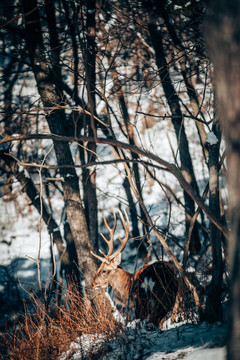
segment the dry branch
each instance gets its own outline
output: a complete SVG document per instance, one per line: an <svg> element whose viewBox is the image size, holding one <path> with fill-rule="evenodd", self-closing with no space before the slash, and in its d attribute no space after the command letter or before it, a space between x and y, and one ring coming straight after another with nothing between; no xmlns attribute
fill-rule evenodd
<svg viewBox="0 0 240 360"><path fill-rule="evenodd" d="M208 217L211 222L215 224L217 228L221 231L226 238L228 237L228 229L220 220L210 209L194 191L190 184L186 181L181 172L175 165L168 162L154 154L148 151L143 150L135 145L133 145L112 139L100 138L98 136L97 141L98 144L106 144L128 150L141 156L151 160L157 163L162 166L176 177L179 182L181 186L204 212ZM52 134L29 134L25 135L5 136L1 141L0 139L0 144L13 142L16 141L30 140L34 139L38 140L43 139L47 139L55 141L78 142L93 142L96 140L94 138L81 136L82 137L72 137L60 136Z"/></svg>

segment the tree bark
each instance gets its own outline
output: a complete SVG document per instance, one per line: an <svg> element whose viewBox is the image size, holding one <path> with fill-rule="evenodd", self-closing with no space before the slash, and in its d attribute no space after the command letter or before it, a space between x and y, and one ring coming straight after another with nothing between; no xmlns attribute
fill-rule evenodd
<svg viewBox="0 0 240 360"><path fill-rule="evenodd" d="M231 297L228 338L227 356L229 360L235 360L239 359L240 349L240 250L240 104L239 100L240 94L240 32L239 28L240 18L240 0L212 0L210 4L208 15L206 20L205 29L206 39L210 55L214 65L214 76L217 99L217 107L218 113L226 140L228 164L228 187L229 195L228 200L229 210L229 215L231 226L231 232L228 239L231 279Z"/></svg>
<svg viewBox="0 0 240 360"><path fill-rule="evenodd" d="M223 270L222 251L222 247L221 234L218 228L212 223L210 223L210 237L212 253L212 278L208 290L205 314L206 320L211 323L222 320L222 311L221 298L222 292ZM219 158L220 136L220 132L218 128L218 124L214 122L212 129L212 134L214 134L216 138L213 143L208 142L209 158L209 206L212 211L220 218L219 183Z"/></svg>
<svg viewBox="0 0 240 360"><path fill-rule="evenodd" d="M45 49L43 44L38 5L36 0L29 1L23 0L24 17L26 34L26 42L31 63L37 86L43 104L46 110L46 117L51 133L58 135L64 135L64 128L65 114L63 110L54 110L49 111L53 106L61 104L62 99L57 89L54 85L52 72L45 56ZM78 177L74 168L68 170L60 168L60 173L63 179L63 185L64 199L66 206L67 216L76 246L80 268L87 280L90 280L97 268L96 263L90 253L92 246L88 231L79 191ZM56 154L58 165L66 163L74 165L70 149L69 144L54 141L54 149Z"/></svg>
<svg viewBox="0 0 240 360"><path fill-rule="evenodd" d="M91 127L92 120L95 128L95 121L92 115L97 115L96 114L95 109L95 81L96 83L95 65L95 0L87 2L88 12L87 10L86 29L85 33L86 37L85 42L79 35L79 41L78 43L77 38L80 32L78 28L79 19L78 18L79 14L73 1L70 8L69 3L64 0L62 0L65 12L65 15L71 37L74 63L74 90L70 95L76 104L88 110L91 114L91 115L81 114L79 117L79 113L72 112L72 117L66 124L66 131L72 136L78 136L82 129L86 135L93 136L93 131ZM82 179L83 195L84 211L90 236L95 252L98 252L98 207L96 189L96 173L86 168L82 168ZM79 65L79 42L82 50L84 58L84 63L86 76L88 99L88 104L86 104L78 97L79 87L79 76L78 69ZM82 165L95 160L96 144L94 143L89 143L79 147L80 158ZM81 19L82 24L84 24L85 19Z"/></svg>
<svg viewBox="0 0 240 360"><path fill-rule="evenodd" d="M88 135L96 137L97 128L94 116L96 116L96 101L95 97L96 87L96 45L95 41L96 33L96 22L95 18L96 10L96 0L89 0L87 3L86 35L86 47L84 56L86 61L84 61L86 77L88 98L88 108L90 111L91 115L88 119L87 123L88 131ZM88 220L90 236L92 240L95 251L98 250L98 206L96 190L96 170L93 171L85 168L83 171L87 172L85 178L87 182L86 187L88 203ZM87 153L87 161L91 162L96 160L96 143L92 142L87 145L89 150Z"/></svg>

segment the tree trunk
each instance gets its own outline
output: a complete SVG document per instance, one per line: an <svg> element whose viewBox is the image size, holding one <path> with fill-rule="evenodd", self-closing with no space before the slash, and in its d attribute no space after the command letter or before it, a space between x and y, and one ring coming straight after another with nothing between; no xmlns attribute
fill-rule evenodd
<svg viewBox="0 0 240 360"><path fill-rule="evenodd" d="M205 314L206 320L211 323L222 320L222 308L221 301L222 287L223 273L222 250L221 231L212 223L210 223L210 236L212 252L212 279L208 289L206 308ZM218 129L218 124L214 122L212 130L213 141L207 143L209 152L209 206L212 211L220 218L219 184L219 179L218 175L219 169L219 158L220 136L220 132Z"/></svg>
<svg viewBox="0 0 240 360"><path fill-rule="evenodd" d="M64 135L64 130L65 114L63 110L52 110L48 112L48 108L51 109L57 105L61 105L62 98L54 85L52 72L47 62L44 49L41 30L37 1L33 0L31 2L27 0L23 0L23 4L26 35L26 42L30 59L38 90L43 104L46 110L46 117L51 133L59 135ZM88 281L92 277L97 268L96 263L90 253L92 247L88 231L79 191L78 177L74 168L69 169L60 169L60 173L63 179L63 185L64 199L66 206L67 216L78 254L78 259L81 270ZM61 142L54 142L54 149L56 154L58 165L68 164L74 165L69 145Z"/></svg>
<svg viewBox="0 0 240 360"><path fill-rule="evenodd" d="M108 43L107 52L107 56L113 82L122 116L127 133L129 144L136 145L133 127L130 121L129 114L125 98L124 93L123 87L121 82L118 78L117 66L115 61L111 54L111 49ZM137 224L137 214L136 207L133 202L130 188L131 188L130 184L127 184L128 180L127 175L124 181L124 187L128 200L130 208L130 212L132 223L133 229L133 233L137 234L139 230ZM143 201L142 188L140 178L139 167L137 163L133 163L132 169L130 168L130 164L125 164L125 168L128 167L134 176L137 191L142 203ZM139 245L139 255L144 259L142 260L147 260L147 256L148 252L145 245L145 242L134 241L133 246ZM140 211L142 222L143 235L148 232L148 223L144 211L140 204ZM139 156L135 153L131 152L132 159L139 160Z"/></svg>
<svg viewBox="0 0 240 360"><path fill-rule="evenodd" d="M86 115L86 130L89 137L96 136L97 128L94 116L96 116L96 101L95 97L96 87L96 45L95 41L96 33L96 23L95 18L96 8L96 4L95 0L88 0L87 4L86 33L86 48L83 43L84 68L85 67L88 102L88 108L91 114L90 117ZM93 246L96 252L98 249L98 206L96 190L96 172L86 168L82 170L83 174L83 178L85 182L84 186L85 194L86 214L90 236L92 240ZM96 159L96 142L92 142L87 144L87 162L94 162ZM83 153L83 157L86 149L80 149Z"/></svg>
<svg viewBox="0 0 240 360"><path fill-rule="evenodd" d="M77 41L77 36L80 32L78 28L79 18L79 14L73 1L69 7L69 3L64 0L62 0L65 12L65 15L71 37L73 53L74 67L74 90L70 95L76 104L82 107L92 114L89 117L89 115L72 112L72 119L66 123L66 129L69 135L74 136L78 136L81 130L84 130L86 136L93 136L93 131L90 124L95 122L93 115L96 115L95 110L95 81L96 76L95 71L95 7L95 0L87 2L88 12L87 10L86 29L85 33L86 37L85 42L79 35L79 41ZM83 195L84 211L88 227L89 233L95 252L98 252L98 209L96 189L96 174L87 168L82 168L82 179ZM78 96L79 88L79 74L78 70L79 65L79 42L81 46L83 52L87 86L88 100L87 106ZM96 144L94 143L89 143L79 147L80 158L82 165L95 160ZM81 19L83 24L84 24L85 19Z"/></svg>
<svg viewBox="0 0 240 360"><path fill-rule="evenodd" d="M205 28L206 39L210 55L214 65L214 75L217 98L217 108L219 116L223 129L226 141L228 161L228 186L229 196L228 200L229 206L229 216L231 224L231 232L228 241L231 278L231 297L228 338L228 360L238 360L240 352L240 249L240 104L239 100L240 92L240 32L239 28L240 18L240 0L213 0L210 5Z"/></svg>
<svg viewBox="0 0 240 360"><path fill-rule="evenodd" d="M192 163L188 145L188 141L186 136L182 113L180 108L179 99L171 80L163 46L161 33L154 24L149 24L148 27L150 33L151 39L155 53L159 76L161 80L163 89L170 109L172 114L172 121L176 134L179 146L179 152L181 164L181 170L184 177L191 185L196 192L199 193L197 183L195 177ZM186 210L186 232L187 234L192 217L195 211L195 206L193 201L188 194L184 190L184 195ZM200 251L201 245L198 233L198 229L194 225L190 246L190 252L193 254ZM190 212L191 216L188 215Z"/></svg>

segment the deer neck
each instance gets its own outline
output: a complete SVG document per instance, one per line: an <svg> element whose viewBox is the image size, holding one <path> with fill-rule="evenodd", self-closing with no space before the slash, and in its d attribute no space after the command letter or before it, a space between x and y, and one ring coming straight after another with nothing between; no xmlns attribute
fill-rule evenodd
<svg viewBox="0 0 240 360"><path fill-rule="evenodd" d="M120 303L125 306L127 305L129 294L130 289L133 279L134 275L126 271L121 268L118 268L109 276L108 280L109 284L115 292L115 296L119 303Z"/></svg>

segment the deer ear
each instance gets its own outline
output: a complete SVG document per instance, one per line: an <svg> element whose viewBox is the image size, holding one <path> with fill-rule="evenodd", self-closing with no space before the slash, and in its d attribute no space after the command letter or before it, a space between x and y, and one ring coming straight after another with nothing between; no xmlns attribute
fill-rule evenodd
<svg viewBox="0 0 240 360"><path fill-rule="evenodd" d="M114 258L114 263L116 269L120 264L121 262L121 253Z"/></svg>

